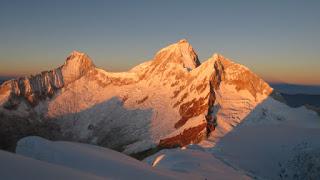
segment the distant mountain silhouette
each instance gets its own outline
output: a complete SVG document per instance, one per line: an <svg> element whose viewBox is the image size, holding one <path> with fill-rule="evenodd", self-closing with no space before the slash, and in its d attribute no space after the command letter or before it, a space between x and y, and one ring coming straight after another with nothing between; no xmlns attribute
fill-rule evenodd
<svg viewBox="0 0 320 180"><path fill-rule="evenodd" d="M320 95L316 95L302 94L286 94L282 93L282 96L285 100L288 105L292 107L299 107L305 105L310 105L316 107L320 107Z"/></svg>
<svg viewBox="0 0 320 180"><path fill-rule="evenodd" d="M269 83L271 87L272 87L276 90L282 92L280 93L291 94L312 94L316 95L316 94L320 95L320 85L300 85L296 84L280 83Z"/></svg>

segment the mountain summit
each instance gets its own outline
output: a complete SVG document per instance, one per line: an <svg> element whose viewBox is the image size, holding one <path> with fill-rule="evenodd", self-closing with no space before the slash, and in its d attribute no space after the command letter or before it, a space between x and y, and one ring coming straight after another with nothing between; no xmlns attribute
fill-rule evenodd
<svg viewBox="0 0 320 180"><path fill-rule="evenodd" d="M82 76L92 69L96 68L89 56L84 53L82 53L77 51L73 51L67 58L64 64L61 69L63 78L65 84L69 84L69 83L74 81Z"/></svg>
<svg viewBox="0 0 320 180"><path fill-rule="evenodd" d="M156 54L154 59L154 63L160 64L171 63L176 63L181 64L184 68L194 69L200 65L200 63L197 55L193 48L186 39L183 39L178 42L174 44L168 46L162 49Z"/></svg>
<svg viewBox="0 0 320 180"><path fill-rule="evenodd" d="M217 54L200 64L198 57L191 45L185 40L181 40L164 48L155 54L153 60L140 64L127 72L111 73L95 67L92 61L86 54L75 51L70 54L63 65L51 71L43 72L37 75L8 81L0 86L0 112L5 118L1 119L12 131L2 138L7 142L6 146L13 146L17 139L25 134L37 134L47 132L43 136L50 134L50 139L57 139L58 134L60 139L85 142L112 148L132 155L153 148L184 146L191 143L196 143L208 137L218 140L244 119L254 108L271 94L272 88L247 68ZM37 124L37 128L30 133L30 128L16 127L28 118L28 126ZM25 130L18 135L16 128ZM53 123L53 127L46 124ZM15 116L13 121L11 116Z"/></svg>

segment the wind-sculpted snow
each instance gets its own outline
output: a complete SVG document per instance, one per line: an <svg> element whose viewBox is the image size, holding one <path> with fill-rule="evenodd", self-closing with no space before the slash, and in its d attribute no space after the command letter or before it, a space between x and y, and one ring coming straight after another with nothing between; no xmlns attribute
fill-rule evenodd
<svg viewBox="0 0 320 180"><path fill-rule="evenodd" d="M208 153L202 148L196 145L191 145L184 148L168 149L162 150L155 154L143 160L157 169L162 169L169 170L191 174L201 176L202 179L212 180L216 179L223 180L229 180L233 179L242 180L247 180L251 178L241 171L229 166L212 155L213 154Z"/></svg>
<svg viewBox="0 0 320 180"><path fill-rule="evenodd" d="M184 39L160 50L155 55L153 59L137 66L127 72L111 73L95 67L89 57L83 53L73 52L67 59L64 65L48 73L43 73L35 78L25 78L24 85L20 85L19 80L12 80L0 86L0 101L2 105L0 109L4 114L12 114L28 117L32 114L36 116L38 121L55 121L60 128L63 139L90 143L110 147L129 154L141 152L149 149L182 146L192 143L197 143L208 136L216 141L232 130L239 123L262 101L272 92L271 88L262 80L243 66L235 63L220 55L215 54L206 61L200 64L198 57L191 45Z"/></svg>

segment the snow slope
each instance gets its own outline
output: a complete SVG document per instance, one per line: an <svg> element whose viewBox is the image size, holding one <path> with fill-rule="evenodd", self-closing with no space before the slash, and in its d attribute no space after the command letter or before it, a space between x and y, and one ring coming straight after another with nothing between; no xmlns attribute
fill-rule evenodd
<svg viewBox="0 0 320 180"><path fill-rule="evenodd" d="M256 106L254 110L248 113L240 124L227 133L217 141L213 136L200 143L201 148L197 145L188 146L182 149L171 149L163 150L150 157L146 158L145 161L152 165L161 169L169 169L177 171L186 171L201 175L203 177L210 178L214 174L218 174L227 179L240 179L239 175L245 175L250 178L259 179L319 179L320 175L320 158L319 154L320 144L320 117L314 112L309 110L304 107L296 108L292 108L270 97ZM218 162L222 162L222 166L217 166ZM212 136L216 135L213 132ZM183 166L178 165L183 164Z"/></svg>
<svg viewBox="0 0 320 180"><path fill-rule="evenodd" d="M43 165L49 163L54 167L63 168L90 175L94 177L113 179L199 179L199 177L192 175L187 176L182 173L165 170L160 170L153 168L145 163L139 161L115 151L96 146L84 144L59 141L55 142L49 141L39 137L32 136L30 137L26 137L19 141L16 149L16 153L22 156L29 157L29 158L22 158L31 161L31 157L36 162L41 161ZM48 178L45 174L42 178ZM32 170L37 170L35 166ZM60 177L64 180L68 178ZM57 170L58 175L60 170Z"/></svg>
<svg viewBox="0 0 320 180"><path fill-rule="evenodd" d="M320 178L320 173L314 174L320 166L320 161L314 159L315 163L305 157L316 157L317 151L320 147L320 118L315 112L308 110L304 107L296 108L292 108L272 98L269 98L259 105L246 117L244 121L231 132L219 140L215 147L210 150L216 156L231 164L259 177L270 179L314 179L314 176ZM306 164L311 164L309 170L300 164ZM299 161L296 160L300 157Z"/></svg>
<svg viewBox="0 0 320 180"><path fill-rule="evenodd" d="M59 179L64 180L74 179L85 180L101 180L106 178L100 177L74 169L45 162L36 160L34 159L19 155L0 150L0 171L1 179L10 180L19 180L24 179L41 180L46 179L51 180L55 180Z"/></svg>

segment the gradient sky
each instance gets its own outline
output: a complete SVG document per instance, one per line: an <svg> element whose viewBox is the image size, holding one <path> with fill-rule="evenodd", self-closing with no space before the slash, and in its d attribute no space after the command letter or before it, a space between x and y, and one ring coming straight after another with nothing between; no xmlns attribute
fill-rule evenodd
<svg viewBox="0 0 320 180"><path fill-rule="evenodd" d="M235 0L213 1L163 0L159 1L153 0L138 1L129 0L125 1L81 0L19 0L0 0L0 75L18 75L33 74L45 70L51 69L63 64L64 60L72 50L83 51L89 55L97 66L110 71L123 71L149 59L161 48L180 39L185 38L189 41L197 52L201 60L204 61L216 52L247 66L266 80L305 84L320 85L320 1L270 0L257 0L245 1Z"/></svg>

